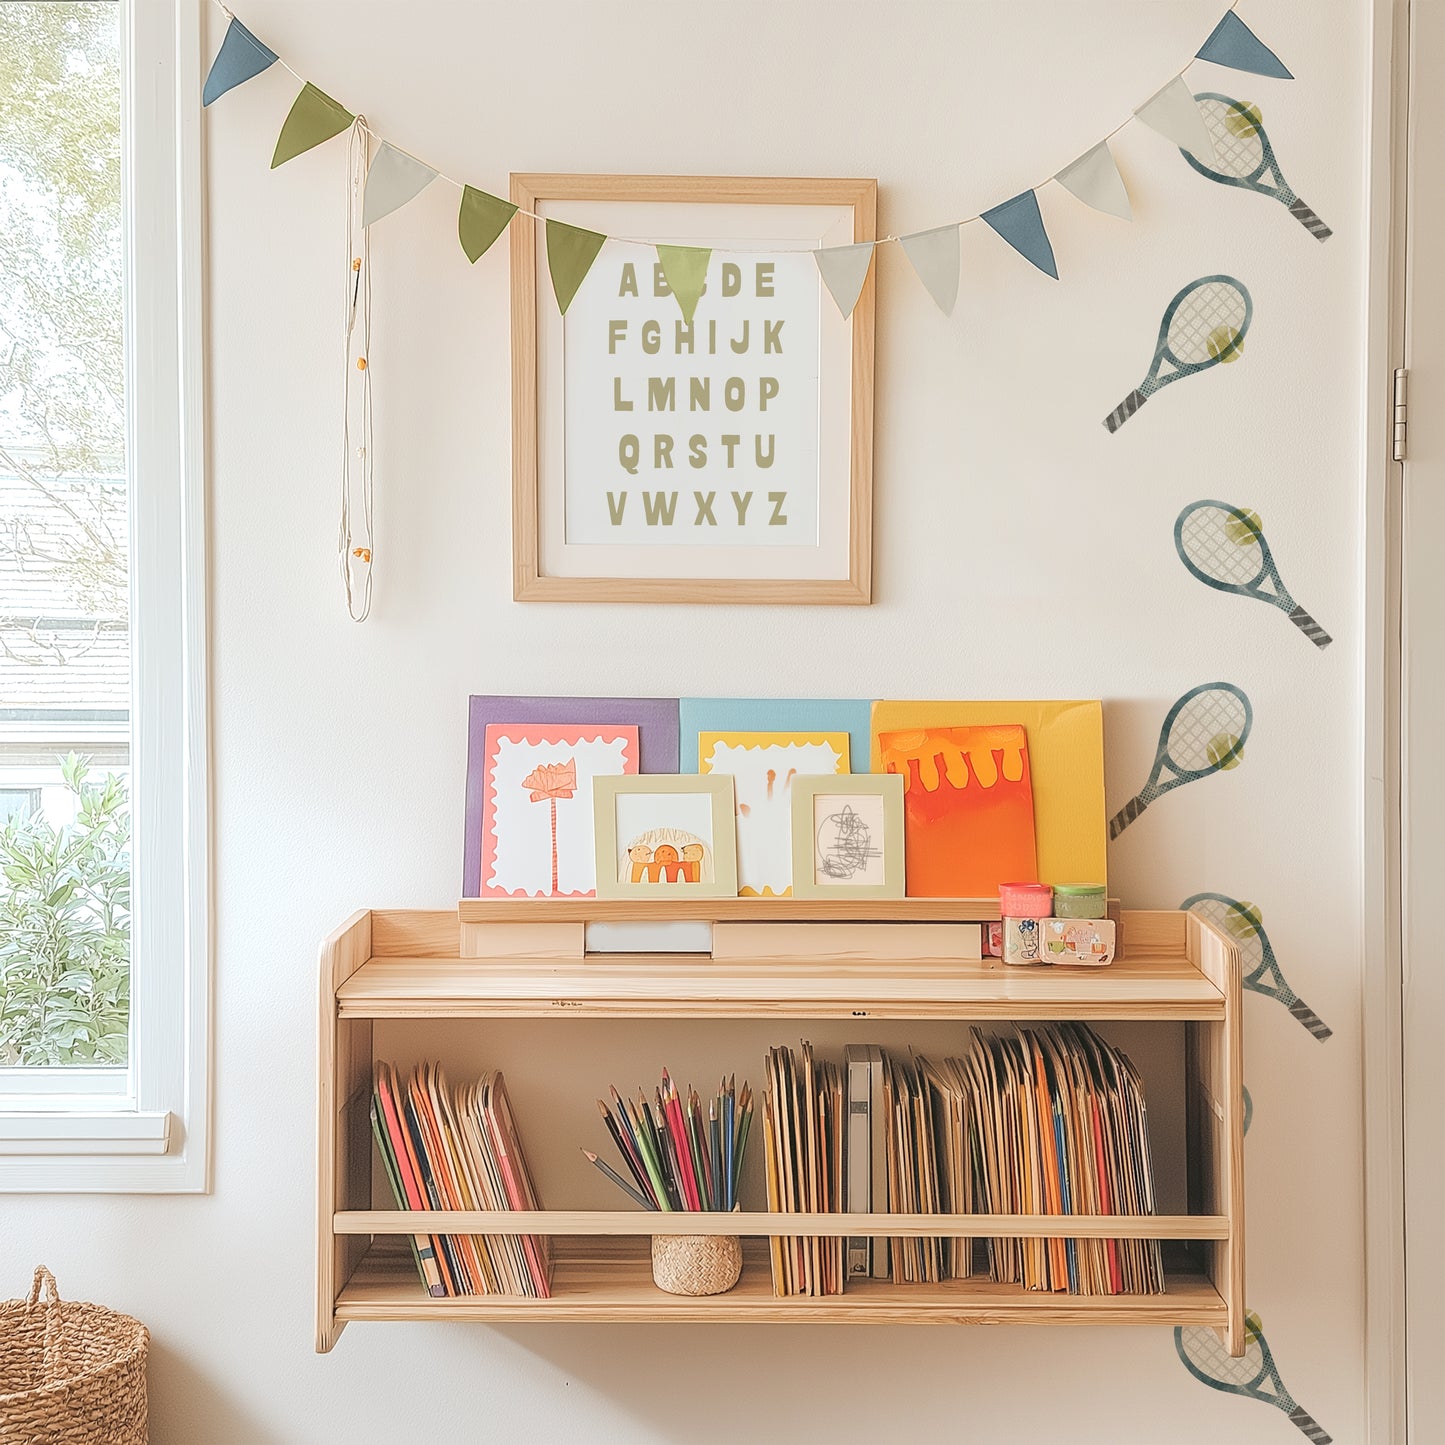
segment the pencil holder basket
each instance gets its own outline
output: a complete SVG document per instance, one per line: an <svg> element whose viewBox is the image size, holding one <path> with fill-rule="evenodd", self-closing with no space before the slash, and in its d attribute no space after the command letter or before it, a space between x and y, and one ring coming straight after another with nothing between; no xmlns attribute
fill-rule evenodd
<svg viewBox="0 0 1445 1445"><path fill-rule="evenodd" d="M719 1294L731 1290L739 1281L742 1265L741 1240L736 1236L706 1235L653 1235L651 1241L652 1275L657 1288L676 1295L699 1296Z"/></svg>

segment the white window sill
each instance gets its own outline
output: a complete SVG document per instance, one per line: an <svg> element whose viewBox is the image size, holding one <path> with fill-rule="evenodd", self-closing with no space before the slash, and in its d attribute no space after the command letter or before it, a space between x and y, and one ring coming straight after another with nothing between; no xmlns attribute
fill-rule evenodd
<svg viewBox="0 0 1445 1445"><path fill-rule="evenodd" d="M116 1110L88 1112L73 1110L46 1109L29 1112L0 1112L0 1157L71 1156L164 1155L169 1151L172 1119L170 1112L145 1112Z"/></svg>

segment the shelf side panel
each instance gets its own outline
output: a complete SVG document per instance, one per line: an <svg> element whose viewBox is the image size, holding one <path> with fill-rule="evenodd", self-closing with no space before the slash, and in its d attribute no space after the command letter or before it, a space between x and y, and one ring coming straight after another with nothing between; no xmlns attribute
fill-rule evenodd
<svg viewBox="0 0 1445 1445"><path fill-rule="evenodd" d="M1192 913L1187 920L1189 948L1201 971L1225 996L1225 1018L1216 1022L1195 1022L1187 1027L1187 1124L1190 1167L1190 1209L1222 1215L1231 1223L1228 1238L1203 1242L1206 1271L1226 1304L1227 1318L1222 1333L1231 1355L1241 1357L1245 1348L1244 1160L1240 949L1234 940Z"/></svg>
<svg viewBox="0 0 1445 1445"><path fill-rule="evenodd" d="M317 1124L317 1254L316 1351L321 1354L331 1349L345 1324L336 1317L336 1297L365 1252L356 1241L334 1235L333 1217L354 1195L351 1182L359 1151L353 1139L356 1126L342 1115L364 1046L367 1077L370 1072L371 1026L369 1021L339 1021L337 990L367 962L372 950L372 914L358 911L321 944L318 969Z"/></svg>

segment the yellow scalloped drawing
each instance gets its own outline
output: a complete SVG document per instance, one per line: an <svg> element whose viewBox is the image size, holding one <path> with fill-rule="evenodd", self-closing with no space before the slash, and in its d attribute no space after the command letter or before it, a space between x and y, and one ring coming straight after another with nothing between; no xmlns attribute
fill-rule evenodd
<svg viewBox="0 0 1445 1445"><path fill-rule="evenodd" d="M848 732L707 731L698 733L699 773L727 773L734 777L737 821L739 895L746 897L785 897L791 895L791 783L794 776L848 774L850 767Z"/></svg>

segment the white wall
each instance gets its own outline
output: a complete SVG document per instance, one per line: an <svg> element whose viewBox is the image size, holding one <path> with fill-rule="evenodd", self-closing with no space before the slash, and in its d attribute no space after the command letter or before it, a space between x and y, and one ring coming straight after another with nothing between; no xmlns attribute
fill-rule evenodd
<svg viewBox="0 0 1445 1445"><path fill-rule="evenodd" d="M1249 1292L1292 1392L1341 1441L1360 1438L1362 1333L1357 916L1361 587L1358 544L1365 0L1249 0L1246 17L1301 77L1291 86L1198 66L1198 84L1260 101L1285 172L1337 232L1320 247L1275 202L1201 181L1166 143L1134 124L1116 142L1137 210L1131 227L1085 210L1055 186L1042 199L1064 280L1043 278L979 225L965 230L963 293L952 321L938 314L894 247L879 255L876 605L864 611L517 607L510 601L508 293L505 246L469 269L455 241L455 193L438 184L376 233L377 608L364 628L347 622L335 572L344 141L269 173L270 150L294 89L279 67L214 106L208 129L216 846L215 1193L206 1199L8 1199L0 1204L0 1280L18 1290L43 1258L69 1292L135 1311L153 1328L153 1433L160 1445L302 1445L409 1440L725 1441L765 1428L798 1440L895 1438L900 1426L939 1438L1269 1442L1290 1432L1273 1410L1204 1389L1184 1373L1168 1330L352 1326L330 1357L312 1355L314 970L317 939L356 906L449 906L458 881L468 692L1105 697L1111 802L1143 782L1163 710L1187 686L1221 677L1246 687L1257 717L1243 767L1163 800L1113 847L1112 882L1128 904L1175 906L1186 893L1211 888L1258 901L1292 984L1337 1031L1321 1046L1271 1000L1247 998ZM508 170L876 175L882 231L908 231L979 211L1053 172L1120 121L1191 53L1219 16L1220 0L1156 3L489 3L248 0L242 18L310 78L447 171L504 194ZM1199 587L1174 557L1171 523L1184 502L1210 495L1258 508L1292 589L1339 640L1319 654L1275 611ZM1188 279L1219 270L1247 280L1257 313L1242 361L1164 392L1116 437L1099 420L1144 375L1163 303ZM637 1078L661 1063L656 1035L638 1039ZM717 1405L693 1406L722 1370L732 1382ZM580 1098L603 1082L580 1070Z"/></svg>

